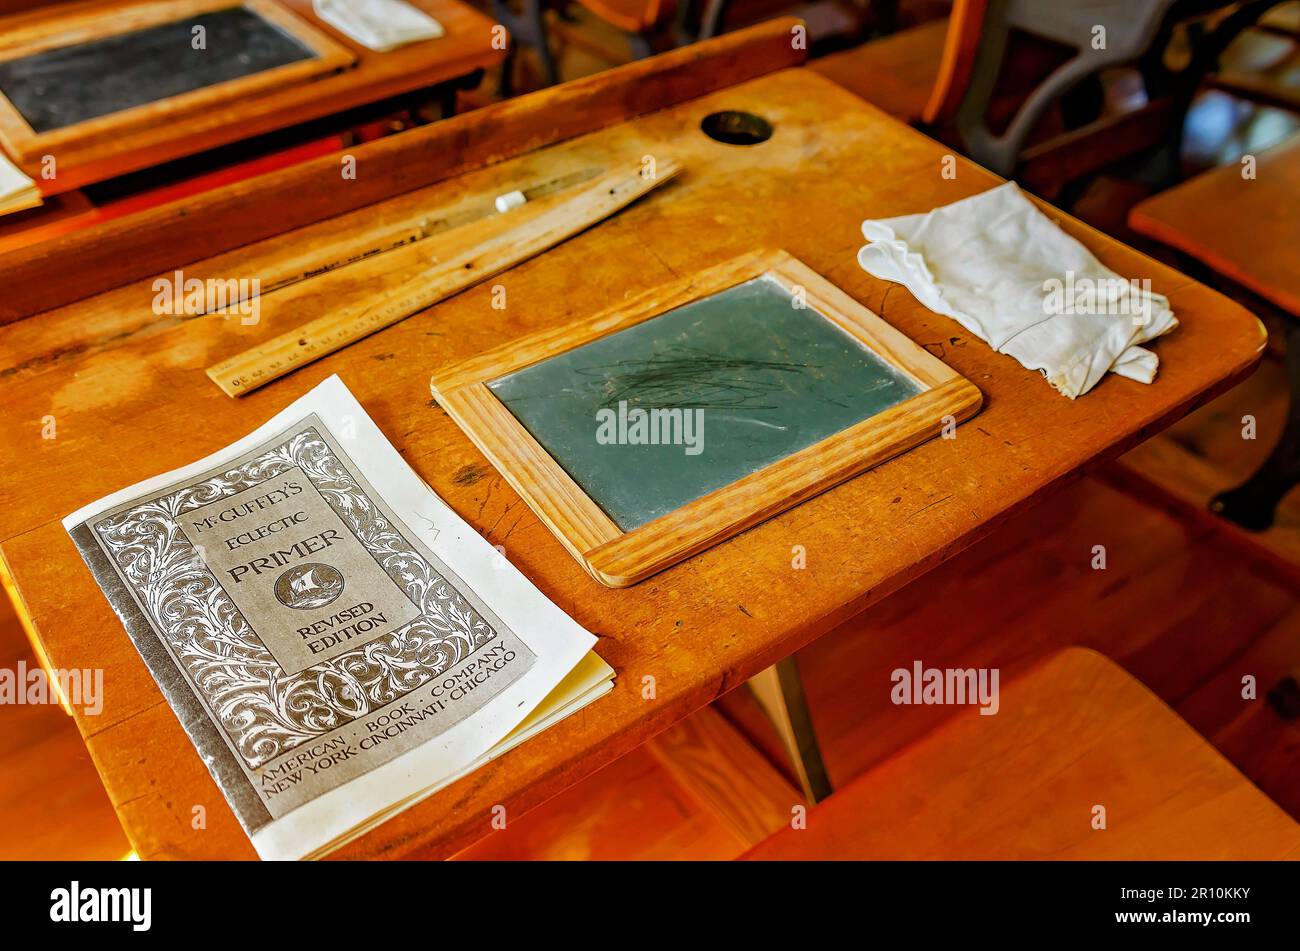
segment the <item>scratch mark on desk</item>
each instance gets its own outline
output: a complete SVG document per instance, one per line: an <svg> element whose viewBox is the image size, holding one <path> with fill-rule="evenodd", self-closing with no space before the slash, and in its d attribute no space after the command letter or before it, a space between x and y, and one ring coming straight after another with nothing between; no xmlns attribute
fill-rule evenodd
<svg viewBox="0 0 1300 951"><path fill-rule="evenodd" d="M925 505L908 516L909 521L919 515L931 508L951 500L954 496L950 494Z"/></svg>

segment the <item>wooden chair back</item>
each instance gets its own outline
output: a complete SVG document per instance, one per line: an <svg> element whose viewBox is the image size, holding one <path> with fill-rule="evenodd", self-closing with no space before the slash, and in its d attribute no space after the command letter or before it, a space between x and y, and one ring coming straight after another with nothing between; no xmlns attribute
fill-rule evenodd
<svg viewBox="0 0 1300 951"><path fill-rule="evenodd" d="M942 61L929 99L922 114L923 122L934 125L952 118L965 96L973 75L985 20L990 0L954 0L948 23Z"/></svg>
<svg viewBox="0 0 1300 951"><path fill-rule="evenodd" d="M1137 63L1148 50L1176 0L1128 0L1124 3L1099 4L1094 0L1055 0L1050 5L1033 0L988 0L976 49L963 51L961 61L954 56L954 70L963 63L970 76L963 89L954 82L950 89L936 91L937 104L949 110L964 146L972 157L998 174L1011 175L1033 131L1050 106L1084 80L1108 68ZM1010 49L1014 33L1027 34L1072 52L1025 95L1003 130L995 130L989 122L989 110L1005 68L1014 61ZM953 38L953 50L963 50L963 35Z"/></svg>

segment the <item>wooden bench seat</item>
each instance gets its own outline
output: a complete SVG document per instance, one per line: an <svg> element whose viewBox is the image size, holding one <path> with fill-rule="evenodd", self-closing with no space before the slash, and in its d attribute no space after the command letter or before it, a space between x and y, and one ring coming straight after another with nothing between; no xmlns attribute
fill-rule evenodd
<svg viewBox="0 0 1300 951"><path fill-rule="evenodd" d="M785 828L746 854L746 859L1275 859L1300 857L1300 826L1244 777L1167 706L1118 666L1092 650L1070 647L1003 688L997 715L982 716L975 707L966 707L928 735L838 791L808 814L806 829ZM1098 806L1105 808L1105 829L1093 828Z"/></svg>

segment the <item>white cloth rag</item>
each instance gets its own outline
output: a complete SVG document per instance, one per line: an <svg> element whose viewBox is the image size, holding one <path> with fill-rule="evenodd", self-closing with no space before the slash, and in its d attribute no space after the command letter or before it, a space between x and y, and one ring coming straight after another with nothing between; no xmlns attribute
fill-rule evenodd
<svg viewBox="0 0 1300 951"><path fill-rule="evenodd" d="M313 0L313 9L320 19L364 46L379 52L385 52L407 44L444 35L444 29L438 21L403 0Z"/></svg>
<svg viewBox="0 0 1300 951"><path fill-rule="evenodd" d="M869 243L859 251L858 263L873 276L905 285L925 307L952 318L1000 352L1012 356L1027 368L1041 370L1053 386L1072 399L1087 392L1109 371L1147 384L1153 381L1159 363L1156 354L1138 345L1173 330L1178 325L1165 296L1150 292L1149 281L1128 281L1102 265L1086 248L1042 214L1014 183L1010 183L926 213L863 222L862 231Z"/></svg>

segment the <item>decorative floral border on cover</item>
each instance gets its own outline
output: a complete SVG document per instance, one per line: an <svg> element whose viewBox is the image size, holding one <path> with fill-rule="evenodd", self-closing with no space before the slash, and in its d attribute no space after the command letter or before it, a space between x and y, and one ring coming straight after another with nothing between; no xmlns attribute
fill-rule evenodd
<svg viewBox="0 0 1300 951"><path fill-rule="evenodd" d="M498 635L481 615L397 529L361 487L314 426L310 426L243 464L95 523L94 530L145 611L249 769L254 769L305 743L388 704L448 671ZM292 676L284 673L181 530L178 519L186 512L258 485L295 466L301 469L394 582L423 611L420 617L398 630Z"/></svg>

